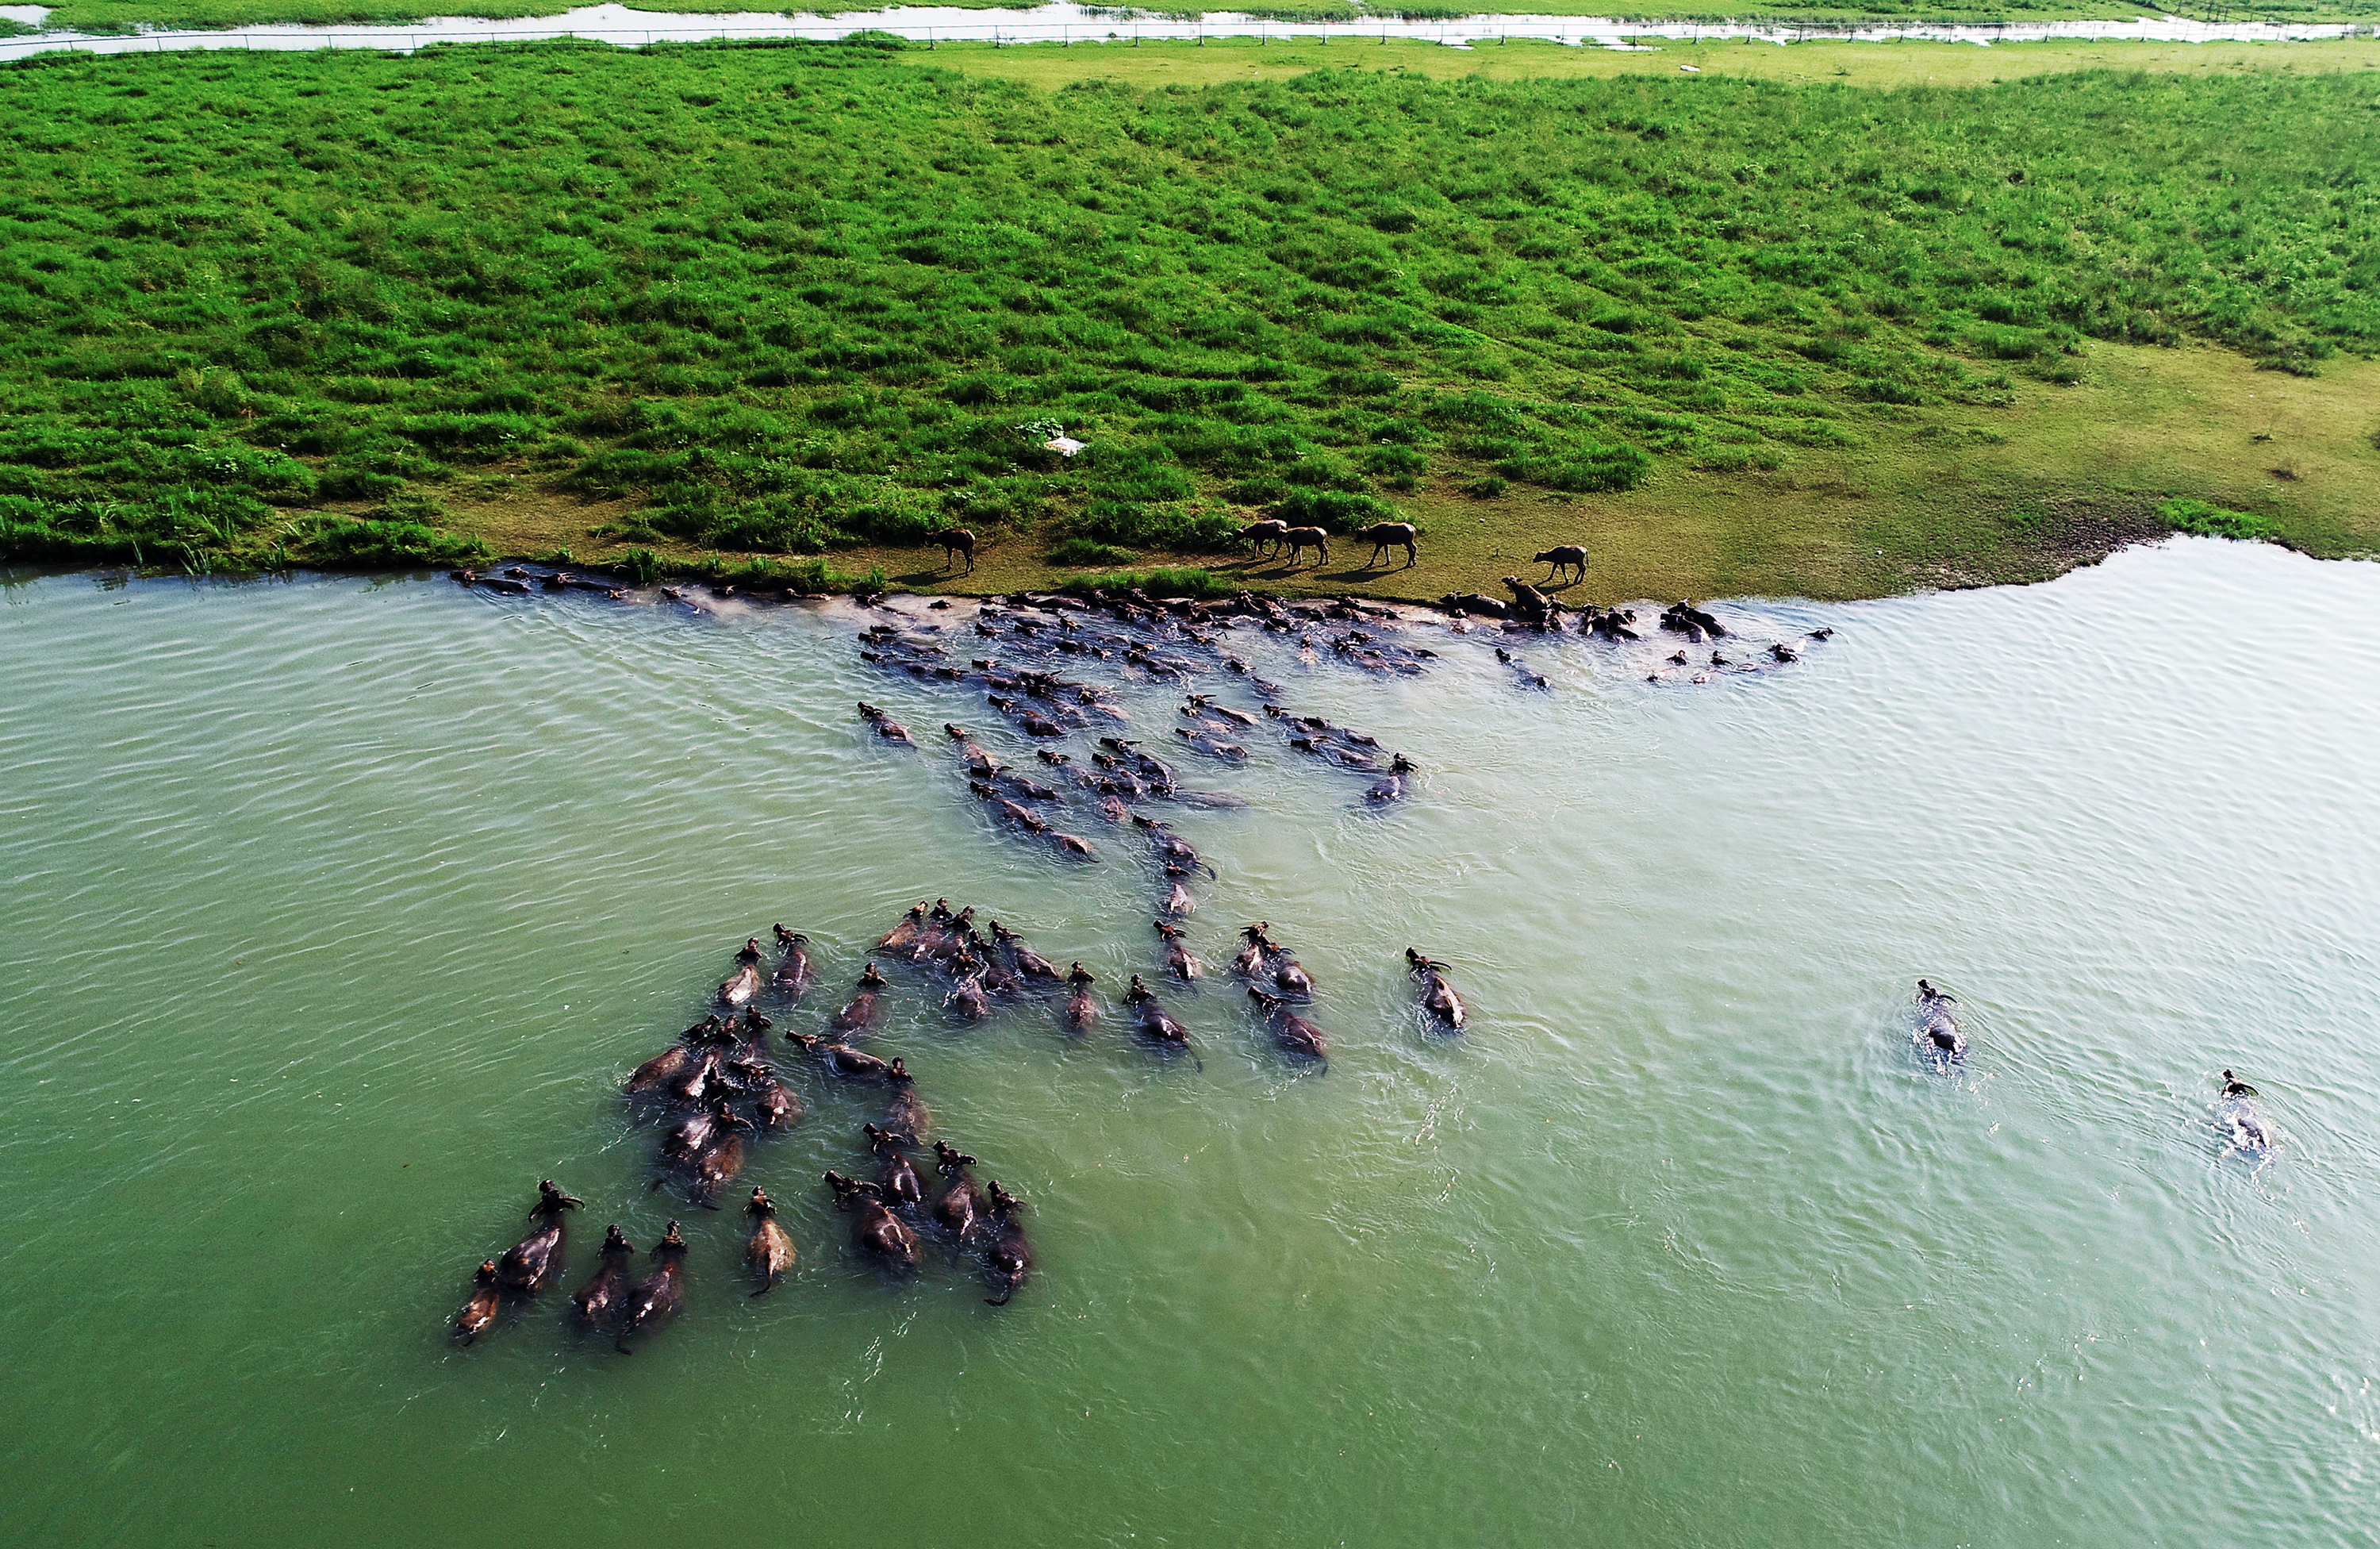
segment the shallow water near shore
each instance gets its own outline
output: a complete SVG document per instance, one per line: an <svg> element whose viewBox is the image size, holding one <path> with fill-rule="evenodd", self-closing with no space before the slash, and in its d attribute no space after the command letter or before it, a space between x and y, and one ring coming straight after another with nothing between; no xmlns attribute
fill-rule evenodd
<svg viewBox="0 0 2380 1549"><path fill-rule="evenodd" d="M1189 943L1219 970L1234 927L1263 917L1316 975L1328 1072L1284 1066L1227 980L1167 994L1204 1063L1157 1060L1110 1020L1074 1042L1036 1005L960 1031L904 970L876 1052L906 1055L941 1131L1026 1200L1039 1273L1006 1309L939 1257L905 1286L856 1264L818 1175L857 1167L867 1098L798 1077L809 1118L747 1170L780 1200L801 1262L772 1296L749 1298L739 1218L646 1191L654 1135L621 1107L618 1078L696 1017L745 935L778 921L810 933L822 983L779 1028L815 1031L906 905L947 894L1117 986L1157 964L1146 852L1086 813L1099 864L1069 868L988 826L934 727L955 719L1022 754L976 694L886 678L856 659L856 612L788 608L720 616L585 598L497 600L442 581L133 582L19 577L0 605L0 1321L18 1396L0 1416L0 1526L8 1541L158 1544L909 1538L1050 1543L2369 1543L2380 1476L2380 1173L2372 1161L2380 1025L2379 567L2180 539L2036 587L1844 604L1739 604L1749 646L1832 624L1798 665L1689 686L1589 639L1516 646L1552 690L1524 691L1480 638L1413 631L1441 658L1425 677L1380 681L1235 633L1293 706L1369 730L1423 767L1414 796L1385 813L1258 729L1245 771L1183 762L1187 780L1253 802L1176 818L1212 861ZM461 1350L444 1334L476 1262L516 1238L540 1176L581 1194L565 1282L582 1281L606 1220L648 1246L674 1214L693 1245L685 1312L627 1358L564 1328L558 1294ZM1910 985L1922 973L1959 994L1973 1049L1946 1072L1912 1052ZM2225 1153L2210 1103L2224 1065L2253 1080L2280 1145L2265 1162ZM1397 957L1409 943L1451 964L1474 1016L1460 1038L1424 1026ZM878 744L851 714L869 698L921 733L915 752ZM1132 689L1135 726L1161 738L1178 687ZM1244 682L1198 684L1253 710Z"/></svg>

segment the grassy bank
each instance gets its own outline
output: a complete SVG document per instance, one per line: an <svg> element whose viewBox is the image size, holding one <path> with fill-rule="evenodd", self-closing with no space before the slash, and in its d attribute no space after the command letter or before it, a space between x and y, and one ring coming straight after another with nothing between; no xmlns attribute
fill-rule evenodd
<svg viewBox="0 0 2380 1549"><path fill-rule="evenodd" d="M2082 72L1954 91L1669 77L1430 80L1415 70L1334 68L1278 81L1144 89L1092 79L1052 92L970 69L999 55L848 47L608 49L564 46L365 55L52 58L0 71L1 555L220 566L285 559L397 563L473 552L652 553L702 564L820 555L924 580L918 544L948 521L984 536L983 587L1068 574L1050 555L1095 555L1098 569L1196 555L1259 512L1342 529L1380 518L1418 519L1431 563L1393 583L1427 595L1509 568L1511 552L1585 534L1645 592L1795 591L1833 596L2040 574L2140 531L2176 496L2252 511L2315 553L2374 546L2377 209L2365 176L2380 140L2368 76ZM1300 583L1390 586L1335 566ZM1039 445L1062 430L1091 445L1071 461ZM2293 406L2259 421L2259 392Z"/></svg>
<svg viewBox="0 0 2380 1549"><path fill-rule="evenodd" d="M1439 21L1488 14L1537 14L1646 20L1765 20L1778 25L1838 27L1928 23L2016 24L2073 19L2131 19L2176 14L2208 22L2368 23L2380 19L2380 0L2184 0L2173 10L2117 0L1764 0L1751 8L1720 0L1479 0L1470 4L1403 3L1362 4L1353 0L1250 0L1245 4L1211 4L1202 0L1171 0L1143 8L1149 14L1178 17L1224 11L1271 18L1288 23L1396 18ZM177 30L283 24L346 26L406 24L434 17L504 18L560 15L590 0L64 0L43 18L48 30L107 32L146 28ZM636 0L634 10L677 14L715 14L770 9L759 0ZM888 0L794 8L792 14L863 15L892 8ZM1040 0L937 0L937 4L983 11L1028 9ZM1133 14L1129 7L1115 7L1120 18Z"/></svg>

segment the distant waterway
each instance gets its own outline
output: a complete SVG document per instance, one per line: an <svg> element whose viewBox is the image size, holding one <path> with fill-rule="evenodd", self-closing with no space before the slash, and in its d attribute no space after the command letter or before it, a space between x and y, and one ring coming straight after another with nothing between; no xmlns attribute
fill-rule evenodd
<svg viewBox="0 0 2380 1549"><path fill-rule="evenodd" d="M905 1055L943 1133L1026 1201L1038 1272L1008 1308L939 1252L905 1286L856 1263L819 1175L858 1167L861 1102L786 1061L810 1115L747 1169L783 1202L800 1262L773 1295L749 1298L738 1221L646 1189L654 1137L622 1107L619 1078L695 1018L747 933L807 931L824 982L780 1028L815 1031L905 907L947 895L1117 985L1157 963L1147 851L1083 813L1101 860L1069 867L995 829L965 790L942 722L1031 762L970 689L887 677L857 657L863 615L842 604L710 613L583 595L495 598L431 579L214 583L15 574L0 592L0 1323L14 1397L0 1412L0 1520L8 1543L200 1544L974 1541L1052 1544L2181 1544L2371 1543L2379 1470L2380 1027L2380 567L2179 539L2037 586L1836 605L1730 604L1743 648L1832 627L1792 665L1648 684L1643 647L1408 630L1439 658L1421 677L1374 677L1248 628L1231 635L1293 707L1366 730L1421 766L1411 796L1384 812L1258 726L1245 770L1184 760L1185 778L1250 802L1174 817L1212 862L1188 942L1214 965L1258 918L1313 971L1328 1072L1285 1065L1227 981L1167 993L1205 1061L1159 1060L1111 1020L1078 1041L1034 1005L961 1028L901 969L876 1050ZM692 1245L685 1311L627 1357L566 1331L555 1296L461 1350L445 1335L476 1262L516 1238L540 1176L582 1195L565 1280L582 1280L607 1220L645 1247L677 1215ZM1410 944L1450 964L1473 1019L1451 1037L1418 1018L1399 955ZM1955 993L1972 1049L1945 1069L1912 1048L1916 977ZM2277 1148L2228 1155L2212 1103L2224 1066L2252 1081ZM1128 685L1134 734L1162 741L1181 685ZM883 745L852 714L868 698L920 733L916 751ZM1195 687L1254 711L1246 681L1217 672ZM1549 680L1525 689L1496 642Z"/></svg>
<svg viewBox="0 0 2380 1549"><path fill-rule="evenodd" d="M547 16L506 18L433 18L407 25L372 26L268 24L208 30L85 34L62 30L0 41L0 59L67 48L106 53L207 49L301 50L332 47L405 52L435 43L581 39L629 47L725 39L837 39L862 31L884 32L919 43L1085 43L1249 38L1428 42L1461 48L1506 40L1542 41L1585 47L1637 49L1652 39L1689 42L1925 41L1980 44L2046 41L2259 42L2319 41L2361 35L2370 30L2354 24L2195 20L2170 15L2001 24L1886 23L1835 27L1759 19L1647 20L1537 15L1481 15L1453 18L1411 19L1383 15L1342 22L1280 19L1223 11L1191 17L1066 3L999 9L905 6L857 13L655 13L607 3ZM47 6L0 6L0 17L42 28Z"/></svg>

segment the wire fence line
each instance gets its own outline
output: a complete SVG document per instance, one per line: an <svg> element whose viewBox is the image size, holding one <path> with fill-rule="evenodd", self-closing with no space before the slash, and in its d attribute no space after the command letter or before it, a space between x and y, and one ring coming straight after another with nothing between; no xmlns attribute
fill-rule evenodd
<svg viewBox="0 0 2380 1549"><path fill-rule="evenodd" d="M1219 12L1196 19L1086 18L1065 22L1003 23L996 11L979 24L885 25L886 18L758 18L745 26L712 18L698 23L641 27L501 24L334 28L304 26L108 34L41 33L0 39L0 61L62 50L108 54L228 49L282 51L348 48L403 53L443 43L523 44L577 41L629 48L716 42L832 42L861 33L890 33L930 50L942 42L1007 46L1097 44L1135 46L1144 42L1257 41L1260 45L1304 41L1322 45L1421 42L1462 48L1517 41L1629 50L1672 42L1914 41L1984 43L2032 41L2294 42L2347 38L2380 30L2356 25L2206 21L2015 24L1831 26L1790 21L1627 22L1588 18L1476 16L1448 21L1286 22Z"/></svg>

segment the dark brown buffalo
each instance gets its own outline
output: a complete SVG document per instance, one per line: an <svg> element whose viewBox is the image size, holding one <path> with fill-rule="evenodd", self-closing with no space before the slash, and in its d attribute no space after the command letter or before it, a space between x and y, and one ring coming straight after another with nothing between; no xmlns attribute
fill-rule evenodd
<svg viewBox="0 0 2380 1549"><path fill-rule="evenodd" d="M687 1044L680 1043L641 1064L624 1083L624 1091L631 1095L661 1090L684 1074L696 1057L696 1051Z"/></svg>
<svg viewBox="0 0 2380 1549"><path fill-rule="evenodd" d="M917 1234L890 1212L881 1200L875 1184L856 1182L831 1170L823 1176L834 1193L839 1206L854 1214L854 1242L861 1250L895 1268L914 1269L920 1259Z"/></svg>
<svg viewBox="0 0 2380 1549"><path fill-rule="evenodd" d="M816 1056L834 1074L849 1079L884 1080L907 1079L903 1060L897 1056L889 1063L842 1043L828 1043L814 1035L795 1033L789 1036L794 1043Z"/></svg>
<svg viewBox="0 0 2380 1549"><path fill-rule="evenodd" d="M716 996L719 1004L733 1008L747 1006L760 989L761 980L758 965L760 954L758 938L748 938L746 947L738 953L739 969L719 986Z"/></svg>
<svg viewBox="0 0 2380 1549"><path fill-rule="evenodd" d="M1526 622L1542 624L1552 616L1553 605L1552 601L1536 588L1517 577L1506 576L1501 582L1514 594L1511 609L1514 616Z"/></svg>
<svg viewBox="0 0 2380 1549"><path fill-rule="evenodd" d="M929 535L927 542L941 544L945 550L944 569L952 564L953 555L964 555L966 560L966 573L971 573L974 567L974 555L977 540L975 534L969 530L953 528Z"/></svg>
<svg viewBox="0 0 2380 1549"><path fill-rule="evenodd" d="M763 1280L760 1288L750 1294L756 1297L766 1294L794 1264L796 1253L789 1237L776 1220L774 1205L763 1189L755 1187L746 1210L757 1218L747 1248L746 1258L748 1266Z"/></svg>
<svg viewBox="0 0 2380 1549"><path fill-rule="evenodd" d="M948 1181L930 1207L932 1219L963 1244L985 1219L987 1205L981 1191L965 1170L978 1160L939 1140L934 1143L937 1171Z"/></svg>
<svg viewBox="0 0 2380 1549"><path fill-rule="evenodd" d="M981 963L970 957L959 960L966 966L961 977L946 996L943 1008L965 1020L980 1020L987 1017L990 1009L984 981L980 976Z"/></svg>
<svg viewBox="0 0 2380 1549"><path fill-rule="evenodd" d="M1156 930L1165 943L1165 970L1185 982L1196 980L1200 973L1200 965L1197 958L1181 943L1184 933L1181 928L1161 920L1154 922Z"/></svg>
<svg viewBox="0 0 2380 1549"><path fill-rule="evenodd" d="M462 1345L468 1346L493 1323L500 1308L500 1295L496 1283L498 1268L495 1261L490 1259L478 1267L475 1276L475 1289L453 1322L453 1335Z"/></svg>
<svg viewBox="0 0 2380 1549"><path fill-rule="evenodd" d="M779 1079L771 1074L759 1083L755 1092L757 1118L760 1128L769 1130L788 1128L802 1118L804 1111L800 1103Z"/></svg>
<svg viewBox="0 0 2380 1549"><path fill-rule="evenodd" d="M1550 582L1558 580L1565 571L1575 569L1578 580L1584 582L1588 557L1584 547L1576 545L1561 545L1535 555L1533 562L1548 564L1550 567L1547 580Z"/></svg>
<svg viewBox="0 0 2380 1549"><path fill-rule="evenodd" d="M1318 1028L1296 1014L1285 1001L1252 985L1248 989L1249 997L1267 1017L1279 1046L1286 1053L1293 1056L1319 1061L1327 1060L1327 1040Z"/></svg>
<svg viewBox="0 0 2380 1549"><path fill-rule="evenodd" d="M993 938L1005 950L1009 962L1018 975L1026 980L1056 983L1063 977L1050 962L1030 949L1016 933L1007 929L996 919L990 922Z"/></svg>
<svg viewBox="0 0 2380 1549"><path fill-rule="evenodd" d="M897 949L908 946L926 927L928 916L928 905L922 902L912 908L901 921L880 938L878 946L884 949Z"/></svg>
<svg viewBox="0 0 2380 1549"><path fill-rule="evenodd" d="M1134 975L1124 998L1134 1014L1136 1029L1153 1042L1167 1047L1187 1050L1190 1046L1188 1030L1166 1011L1138 975Z"/></svg>
<svg viewBox="0 0 2380 1549"><path fill-rule="evenodd" d="M631 1336L648 1330L674 1312L682 1303L683 1262L688 1248L680 1232L680 1224L673 1219L651 1254L657 1263L654 1273L633 1287L625 1299L615 1348L622 1354L631 1354L625 1340Z"/></svg>
<svg viewBox="0 0 2380 1549"><path fill-rule="evenodd" d="M1291 563L1293 568L1299 562L1299 557L1305 549L1314 549L1318 555L1318 564L1330 558L1326 531L1318 527L1296 527L1288 529L1281 534L1281 541L1290 548Z"/></svg>
<svg viewBox="0 0 2380 1549"><path fill-rule="evenodd" d="M784 956L771 976L771 986L797 1001L812 982L813 975L808 957L808 938L802 933L788 932L781 923L771 926Z"/></svg>
<svg viewBox="0 0 2380 1549"><path fill-rule="evenodd" d="M869 963L857 983L854 999L839 1009L830 1023L830 1032L844 1037L863 1033L873 1028L882 1018L878 994L887 983L873 963Z"/></svg>
<svg viewBox="0 0 2380 1549"><path fill-rule="evenodd" d="M931 1122L929 1112L916 1092L914 1083L905 1076L894 1083L894 1090L888 1103L882 1128L890 1134L899 1137L905 1144L915 1145L921 1143L930 1135Z"/></svg>
<svg viewBox="0 0 2380 1549"><path fill-rule="evenodd" d="M724 1098L714 1098L708 1107L681 1120L663 1134L659 1154L667 1162L691 1165L721 1129L726 1127L732 1113Z"/></svg>
<svg viewBox="0 0 2380 1549"><path fill-rule="evenodd" d="M722 1062L722 1050L715 1045L702 1049L673 1078L664 1084L664 1090L670 1098L678 1103L699 1104L711 1093Z"/></svg>
<svg viewBox="0 0 2380 1549"><path fill-rule="evenodd" d="M1372 545L1372 555L1365 567L1374 568L1383 560L1389 550L1401 546L1408 553L1407 567L1417 562L1417 528L1411 523L1378 523L1359 531L1353 536Z"/></svg>
<svg viewBox="0 0 2380 1549"><path fill-rule="evenodd" d="M607 1226L605 1238L599 1250L599 1268L593 1278L569 1299L573 1318L582 1328L594 1329L610 1323L632 1282L627 1266L636 1250L615 1224Z"/></svg>
<svg viewBox="0 0 2380 1549"><path fill-rule="evenodd" d="M1421 1006L1451 1030L1462 1030L1467 1015L1463 1002L1445 976L1443 965L1432 961L1409 946L1405 953L1410 971L1419 982L1418 991Z"/></svg>
<svg viewBox="0 0 2380 1549"><path fill-rule="evenodd" d="M1404 753L1400 752L1394 755L1387 776L1367 789L1366 799L1374 804L1388 804L1401 799L1407 790L1406 777L1415 768Z"/></svg>
<svg viewBox="0 0 2380 1549"><path fill-rule="evenodd" d="M914 745L906 727L880 708L865 701L857 701L858 712L872 726L880 737L890 741Z"/></svg>
<svg viewBox="0 0 2380 1549"><path fill-rule="evenodd" d="M1099 1018L1098 1006L1090 993L1090 987L1095 982L1095 976L1076 960L1066 978L1071 991L1062 1014L1064 1022L1071 1031L1086 1032Z"/></svg>
<svg viewBox="0 0 2380 1549"><path fill-rule="evenodd" d="M684 1031L679 1043L641 1064L624 1082L624 1091L633 1095L666 1090L685 1075L698 1055L701 1048L722 1025L715 1014Z"/></svg>
<svg viewBox="0 0 2380 1549"><path fill-rule="evenodd" d="M1290 530L1287 522L1277 518L1251 523L1239 530L1233 536L1235 542L1247 543L1252 550L1261 549L1269 555L1284 542Z"/></svg>
<svg viewBox="0 0 2380 1549"><path fill-rule="evenodd" d="M1033 1258L1019 1218L1025 1202L1008 1192L995 1180L990 1184L991 1238L984 1255L986 1276L996 1295L986 1299L989 1305L1006 1305L1029 1275Z"/></svg>
<svg viewBox="0 0 2380 1549"><path fill-rule="evenodd" d="M877 1185L880 1197L892 1206L917 1206L923 1203L924 1192L921 1180L914 1166L901 1150L899 1141L891 1132L873 1124L864 1124L863 1132L880 1164Z"/></svg>
<svg viewBox="0 0 2380 1549"><path fill-rule="evenodd" d="M548 1179L540 1181L540 1198L529 1215L539 1224L529 1235L506 1251L497 1262L496 1279L499 1288L509 1295L531 1295L549 1285L560 1269L565 1212L580 1207L583 1201L562 1192Z"/></svg>
<svg viewBox="0 0 2380 1549"><path fill-rule="evenodd" d="M747 1155L747 1146L740 1130L750 1128L749 1122L730 1112L724 1112L707 1144L695 1160L695 1180L690 1192L693 1202L707 1210L719 1210L716 1201L721 1189L739 1176Z"/></svg>

